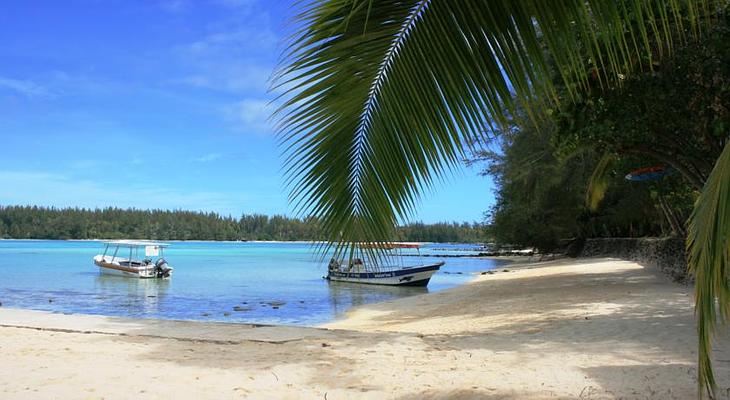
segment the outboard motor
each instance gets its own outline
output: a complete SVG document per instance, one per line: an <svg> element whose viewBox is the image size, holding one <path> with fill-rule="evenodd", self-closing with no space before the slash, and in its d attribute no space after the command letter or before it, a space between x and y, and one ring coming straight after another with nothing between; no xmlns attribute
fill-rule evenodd
<svg viewBox="0 0 730 400"><path fill-rule="evenodd" d="M161 258L156 261L155 265L155 269L156 275L159 278L165 278L169 277L172 270L172 269L168 264L163 258Z"/></svg>

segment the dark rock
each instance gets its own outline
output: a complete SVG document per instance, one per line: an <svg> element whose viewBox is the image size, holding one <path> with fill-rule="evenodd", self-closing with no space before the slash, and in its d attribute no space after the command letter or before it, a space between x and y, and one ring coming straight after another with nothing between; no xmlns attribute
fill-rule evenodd
<svg viewBox="0 0 730 400"><path fill-rule="evenodd" d="M330 347L332 346L326 343L322 343L321 346L324 347Z"/></svg>
<svg viewBox="0 0 730 400"><path fill-rule="evenodd" d="M225 316L229 316L232 314L229 312L223 312L223 315Z"/></svg>
<svg viewBox="0 0 730 400"><path fill-rule="evenodd" d="M272 306L272 309L279 309L279 306Z"/></svg>
<svg viewBox="0 0 730 400"><path fill-rule="evenodd" d="M504 269L504 270L501 271L503 272L509 272L509 270L508 269Z"/></svg>
<svg viewBox="0 0 730 400"><path fill-rule="evenodd" d="M275 306L278 307L282 306L286 304L286 302L280 301L269 301L271 302L267 302L267 304L273 307Z"/></svg>
<svg viewBox="0 0 730 400"><path fill-rule="evenodd" d="M53 303L53 299L48 299L48 303Z"/></svg>
<svg viewBox="0 0 730 400"><path fill-rule="evenodd" d="M203 312L201 315L205 317L209 316L210 314L206 312Z"/></svg>

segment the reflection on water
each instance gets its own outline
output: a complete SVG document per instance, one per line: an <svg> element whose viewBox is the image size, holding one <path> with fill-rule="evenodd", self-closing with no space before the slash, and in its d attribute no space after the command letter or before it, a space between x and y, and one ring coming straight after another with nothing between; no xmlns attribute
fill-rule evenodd
<svg viewBox="0 0 730 400"><path fill-rule="evenodd" d="M325 323L344 313L352 307L435 291L459 285L471 278L473 273L497 267L496 261L470 258L449 258L440 272L434 275L428 287L391 287L327 281L321 278L326 272L326 263L321 263L307 243L247 243L183 242L173 243L165 255L176 271L170 280L145 279L100 274L91 258L100 251L98 242L50 241L0 241L0 299L4 307L29 308L57 312L95 314L114 316L259 323L313 325ZM422 262L438 262L438 258L424 257Z"/></svg>
<svg viewBox="0 0 730 400"><path fill-rule="evenodd" d="M373 303L385 301L393 299L428 293L428 287L406 286L402 287L371 285L367 285L348 282L340 282L326 281L328 284L330 303L334 314L339 316L351 308Z"/></svg>
<svg viewBox="0 0 730 400"><path fill-rule="evenodd" d="M99 273L94 280L94 288L96 293L105 293L105 295L96 297L101 301L117 301L119 306L127 308L132 313L136 315L156 314L160 309L160 305L164 299L171 284L171 280L165 279L142 279L131 277L119 276Z"/></svg>

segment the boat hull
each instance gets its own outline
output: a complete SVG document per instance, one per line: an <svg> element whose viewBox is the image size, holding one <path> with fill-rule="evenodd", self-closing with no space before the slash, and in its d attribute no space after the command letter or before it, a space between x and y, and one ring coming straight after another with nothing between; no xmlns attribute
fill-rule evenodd
<svg viewBox="0 0 730 400"><path fill-rule="evenodd" d="M109 261L109 257L97 256L94 259L94 263L99 269L99 273L118 276L133 277L147 279L159 278L156 273L153 266L135 267L125 266L118 263ZM172 274L172 270L170 270L165 278L169 278Z"/></svg>
<svg viewBox="0 0 730 400"><path fill-rule="evenodd" d="M354 272L332 271L328 273L327 279L331 281L346 282L366 284L396 286L427 286L433 274L437 272L444 263L440 262L438 263L425 265L416 267L387 270L376 272Z"/></svg>

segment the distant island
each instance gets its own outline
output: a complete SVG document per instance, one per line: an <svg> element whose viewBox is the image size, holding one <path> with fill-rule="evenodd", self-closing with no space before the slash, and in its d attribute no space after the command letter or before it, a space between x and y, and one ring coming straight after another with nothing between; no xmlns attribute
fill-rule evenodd
<svg viewBox="0 0 730 400"><path fill-rule="evenodd" d="M238 218L212 213L177 210L148 210L109 208L98 209L41 207L37 206L0 206L0 239L109 239L128 238L158 240L201 240L224 241L257 240L294 241L324 240L315 219L301 219L278 215L245 214ZM436 242L482 243L487 241L487 225L478 223L441 222L432 224L412 223L399 227L396 240L405 241Z"/></svg>

